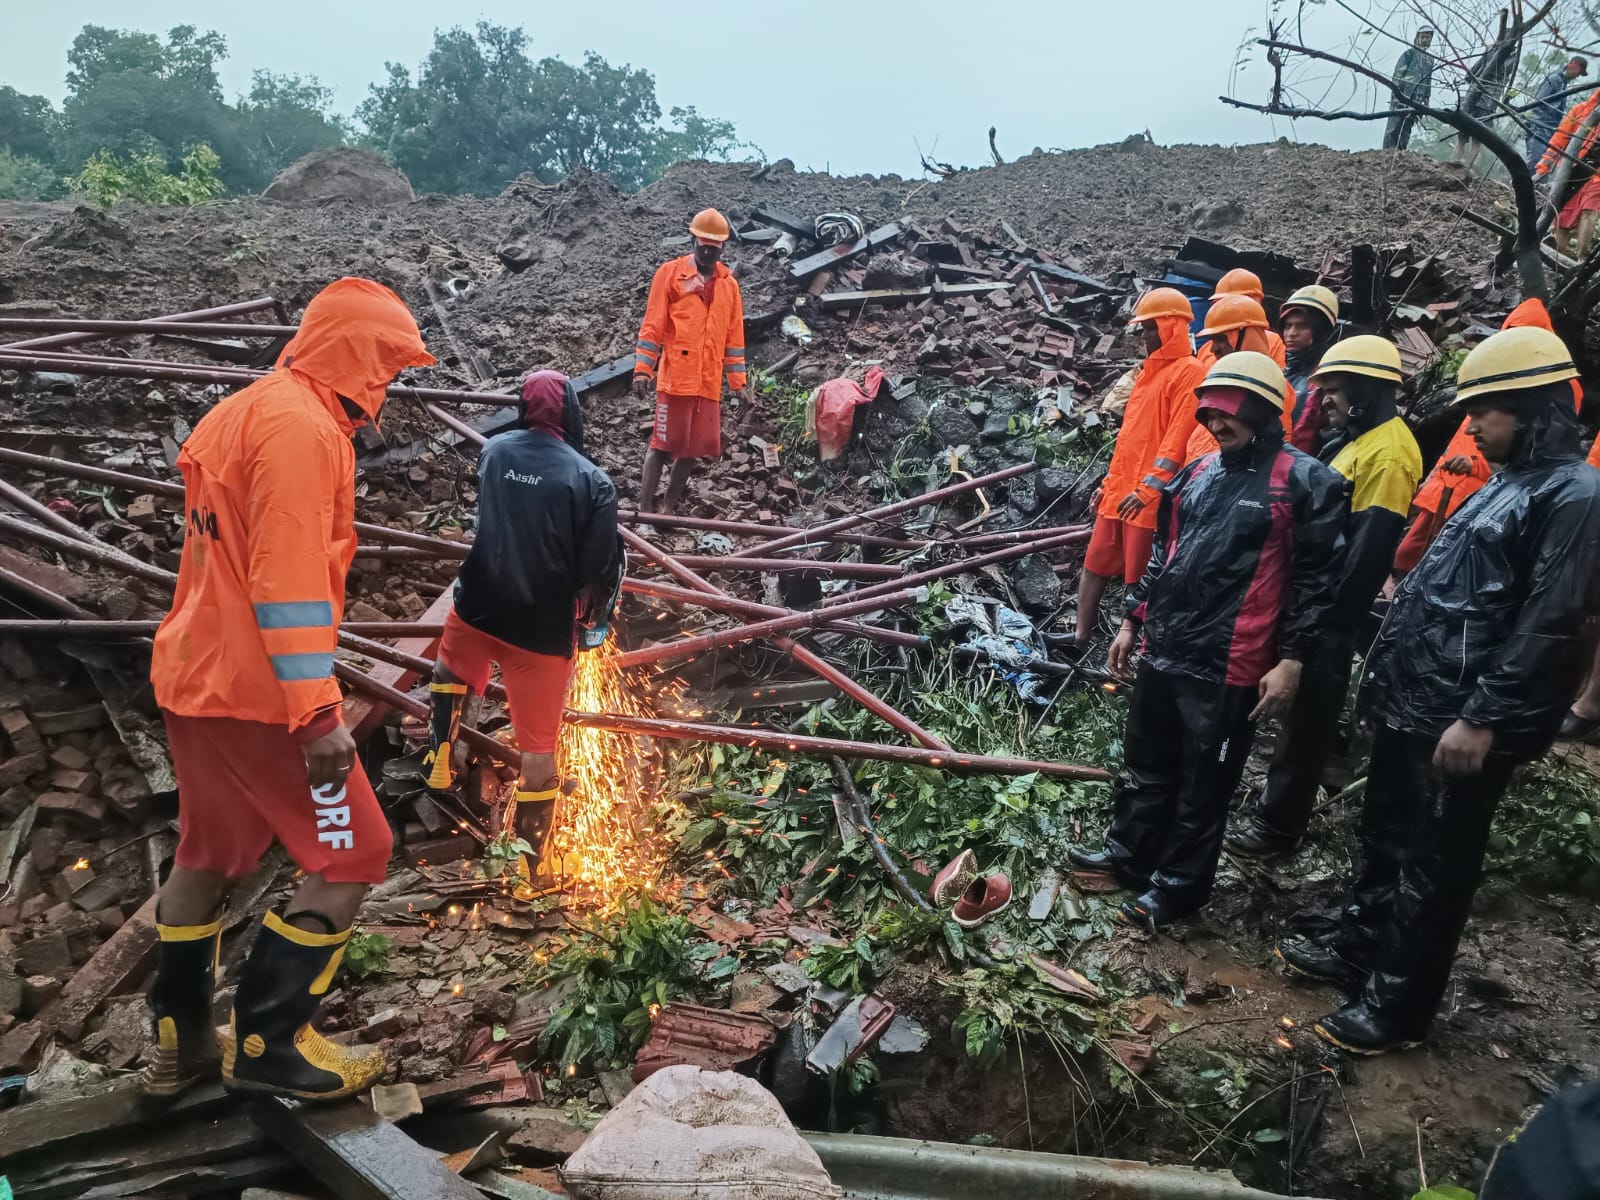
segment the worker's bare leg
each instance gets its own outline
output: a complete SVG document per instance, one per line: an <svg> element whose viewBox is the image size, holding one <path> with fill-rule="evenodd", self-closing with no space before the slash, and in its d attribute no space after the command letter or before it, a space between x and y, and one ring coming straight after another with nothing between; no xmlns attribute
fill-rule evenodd
<svg viewBox="0 0 1600 1200"><path fill-rule="evenodd" d="M1600 648L1598 646L1582 691L1571 706L1572 712L1580 717L1591 720L1600 719Z"/></svg>
<svg viewBox="0 0 1600 1200"><path fill-rule="evenodd" d="M695 460L690 458L676 458L672 462L666 495L663 505L662 512L669 514L674 513L684 493L689 476L692 472Z"/></svg>
<svg viewBox="0 0 1600 1200"><path fill-rule="evenodd" d="M213 920L229 892L236 882L219 873L175 866L160 890L157 918L161 924L171 926L198 926L207 924Z"/></svg>
<svg viewBox="0 0 1600 1200"><path fill-rule="evenodd" d="M1110 578L1085 569L1081 572L1077 603L1076 643L1080 647L1087 645L1098 622L1100 607Z"/></svg>
<svg viewBox="0 0 1600 1200"><path fill-rule="evenodd" d="M288 923L307 932L322 934L349 930L370 886L365 883L335 883L327 881L319 875L311 875L305 879L288 904L285 919ZM328 924L324 925L317 917L325 918Z"/></svg>
<svg viewBox="0 0 1600 1200"><path fill-rule="evenodd" d="M1576 243L1573 252L1573 256L1579 259L1585 258L1594 242L1597 218L1600 218L1600 213L1592 211L1586 211L1580 217L1576 230Z"/></svg>
<svg viewBox="0 0 1600 1200"><path fill-rule="evenodd" d="M656 512L656 497L663 467L670 457L666 451L650 448L646 453L642 471L641 486L638 504L641 512Z"/></svg>

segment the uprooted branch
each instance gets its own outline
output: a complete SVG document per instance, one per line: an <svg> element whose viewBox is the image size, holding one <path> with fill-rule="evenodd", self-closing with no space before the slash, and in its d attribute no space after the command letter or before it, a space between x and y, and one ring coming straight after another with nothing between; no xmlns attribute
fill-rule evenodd
<svg viewBox="0 0 1600 1200"><path fill-rule="evenodd" d="M1506 168L1511 180L1518 216L1517 234L1513 250L1525 297L1548 298L1548 285L1539 248L1539 206L1531 173L1521 155L1490 126L1460 111L1440 109L1409 99L1393 81L1372 68L1344 57L1296 43L1269 38L1257 40L1271 55L1281 52L1303 55L1339 66L1376 82L1389 91L1399 112L1433 118L1486 147ZM1295 108L1276 102L1262 107L1223 96L1224 103L1280 116L1325 119L1378 119L1392 115L1393 111L1368 114Z"/></svg>

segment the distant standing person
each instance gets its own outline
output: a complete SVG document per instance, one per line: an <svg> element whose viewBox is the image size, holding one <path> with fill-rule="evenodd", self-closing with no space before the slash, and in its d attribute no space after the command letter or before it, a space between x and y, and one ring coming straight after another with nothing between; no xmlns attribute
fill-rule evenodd
<svg viewBox="0 0 1600 1200"><path fill-rule="evenodd" d="M1393 108L1406 108L1404 100L1419 105L1427 105L1431 95L1431 83L1434 61L1428 51L1433 37L1433 29L1424 26L1416 34L1413 46L1404 51L1397 62L1392 79L1396 93L1389 98ZM1389 117L1382 148L1400 150L1407 149L1412 130L1418 118L1417 113L1408 111Z"/></svg>
<svg viewBox="0 0 1600 1200"><path fill-rule="evenodd" d="M1508 26L1508 10L1501 9L1498 35L1495 42L1490 45L1469 71L1467 90L1458 111L1467 116L1487 124L1497 117L1519 60L1521 43L1520 33ZM1482 146L1465 132L1459 132L1452 161L1461 162L1470 171Z"/></svg>
<svg viewBox="0 0 1600 1200"><path fill-rule="evenodd" d="M672 462L663 511L671 514L681 500L694 460L721 457L721 401L723 385L748 401L742 297L738 283L720 258L732 228L721 212L707 208L694 217L688 229L695 242L694 252L661 265L653 279L637 341L633 388L637 395L646 397L654 381L656 400L654 429L643 465L639 509L656 512L656 494L664 464Z"/></svg>
<svg viewBox="0 0 1600 1200"><path fill-rule="evenodd" d="M1567 106L1564 102L1566 90L1577 80L1586 74L1588 65L1582 56L1575 56L1546 75L1535 90L1525 140L1525 159L1530 170L1537 168L1561 122Z"/></svg>

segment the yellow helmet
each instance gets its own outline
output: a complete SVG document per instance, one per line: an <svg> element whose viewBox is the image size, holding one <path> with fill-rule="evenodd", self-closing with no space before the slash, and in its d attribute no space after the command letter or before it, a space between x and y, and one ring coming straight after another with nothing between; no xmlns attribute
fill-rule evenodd
<svg viewBox="0 0 1600 1200"><path fill-rule="evenodd" d="M1159 287L1147 291L1138 299L1131 318L1133 322L1149 321L1159 317L1180 317L1187 322L1193 320L1193 310L1189 300L1180 290L1168 287Z"/></svg>
<svg viewBox="0 0 1600 1200"><path fill-rule="evenodd" d="M1333 325L1337 325L1339 318L1339 302L1336 294L1328 288L1318 285L1308 285L1297 290L1281 305L1280 314L1298 308L1316 312L1323 316Z"/></svg>
<svg viewBox="0 0 1600 1200"><path fill-rule="evenodd" d="M1313 383L1325 376L1336 374L1360 375L1398 384L1402 379L1402 364L1398 348L1390 340L1374 335L1357 335L1334 344L1324 355L1310 378Z"/></svg>
<svg viewBox="0 0 1600 1200"><path fill-rule="evenodd" d="M1494 393L1516 391L1577 378L1578 373L1567 345L1555 334L1539 327L1520 327L1497 332L1469 352L1461 364L1457 376L1457 401L1463 402Z"/></svg>
<svg viewBox="0 0 1600 1200"><path fill-rule="evenodd" d="M1211 299L1215 300L1225 295L1241 295L1249 297L1260 303L1264 300L1264 289L1260 277L1255 273L1243 268L1235 268L1226 272L1218 281Z"/></svg>
<svg viewBox="0 0 1600 1200"><path fill-rule="evenodd" d="M1207 390L1215 388L1239 388L1266 401L1277 411L1282 412L1286 382L1283 371L1270 356L1254 351L1238 351L1218 360L1210 369L1196 391L1201 398L1199 407L1206 407L1204 396Z"/></svg>

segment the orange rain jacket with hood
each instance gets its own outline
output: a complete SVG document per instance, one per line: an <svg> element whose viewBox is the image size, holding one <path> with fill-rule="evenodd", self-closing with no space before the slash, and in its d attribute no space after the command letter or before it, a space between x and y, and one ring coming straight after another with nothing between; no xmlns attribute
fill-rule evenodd
<svg viewBox="0 0 1600 1200"><path fill-rule="evenodd" d="M691 254L667 262L657 270L650 286L646 309L637 337L634 376L655 379L659 394L721 400L724 377L730 391L741 391L747 383L742 296L737 280L720 260L716 265L709 285L710 301L706 299L706 285Z"/></svg>
<svg viewBox="0 0 1600 1200"><path fill-rule="evenodd" d="M392 291L369 280L343 277L315 296L272 373L223 400L199 421L177 460L184 479L187 525L173 607L155 635L151 676L159 706L179 716L225 717L285 726L302 742L336 727L341 694L333 673L333 653L344 606L346 575L355 551L353 434L356 426L339 399L347 398L369 419L376 419L390 381L405 367L433 364L411 313Z"/></svg>
<svg viewBox="0 0 1600 1200"><path fill-rule="evenodd" d="M1145 503L1129 524L1139 528L1155 529L1158 491L1183 467L1186 441L1195 424L1196 388L1206 372L1191 350L1188 320L1180 316L1155 316L1162 345L1144 361L1140 375L1129 395L1096 512L1102 517L1118 520L1117 509L1131 492Z"/></svg>

